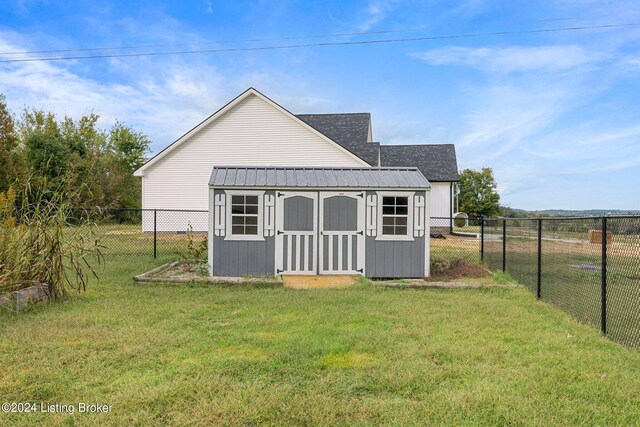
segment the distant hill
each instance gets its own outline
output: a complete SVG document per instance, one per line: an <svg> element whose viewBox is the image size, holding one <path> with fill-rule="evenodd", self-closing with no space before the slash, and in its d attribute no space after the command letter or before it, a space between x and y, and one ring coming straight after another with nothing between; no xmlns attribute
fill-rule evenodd
<svg viewBox="0 0 640 427"><path fill-rule="evenodd" d="M614 215L640 215L640 210L611 210L602 209L580 210L551 209L541 210L525 210L512 208L511 210L520 214L539 216L591 216Z"/></svg>

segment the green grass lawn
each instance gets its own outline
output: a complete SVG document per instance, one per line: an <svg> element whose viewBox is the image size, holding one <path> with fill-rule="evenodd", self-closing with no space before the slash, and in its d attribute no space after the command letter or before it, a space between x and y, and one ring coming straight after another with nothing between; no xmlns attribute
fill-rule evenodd
<svg viewBox="0 0 640 427"><path fill-rule="evenodd" d="M587 243L568 243L560 241L543 241L541 288L541 298L572 314L579 320L592 325L598 329L601 325L601 254L599 245ZM628 251L627 247L611 246L607 259L607 331L609 338L640 350L640 267L638 263L640 251L632 247ZM535 294L537 287L537 239L508 238L506 264L508 273ZM488 244L485 251L485 259L493 270L502 269L502 241Z"/></svg>
<svg viewBox="0 0 640 427"><path fill-rule="evenodd" d="M0 313L0 395L3 401L64 403L97 402L113 405L110 414L0 414L0 425L64 424L69 425L261 424L294 425L358 424L591 425L627 425L640 423L640 355L601 337L597 330L574 321L568 314L536 300L525 289L443 290L417 290L378 288L363 285L345 290L295 291L276 287L134 284L130 277L169 259L110 255L101 283L92 285L88 293L65 302L39 305L22 315Z"/></svg>

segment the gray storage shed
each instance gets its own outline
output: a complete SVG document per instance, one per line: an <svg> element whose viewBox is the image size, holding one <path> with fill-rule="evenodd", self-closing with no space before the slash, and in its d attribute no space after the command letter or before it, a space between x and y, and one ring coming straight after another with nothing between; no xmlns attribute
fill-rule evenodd
<svg viewBox="0 0 640 427"><path fill-rule="evenodd" d="M429 276L429 182L417 168L405 167L358 168L256 167L220 166L213 169L209 184L209 265L212 276L307 274L360 274L374 278L413 278Z"/></svg>

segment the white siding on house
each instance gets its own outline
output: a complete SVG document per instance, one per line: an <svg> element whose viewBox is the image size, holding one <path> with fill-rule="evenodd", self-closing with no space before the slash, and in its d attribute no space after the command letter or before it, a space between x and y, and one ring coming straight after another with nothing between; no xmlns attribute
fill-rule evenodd
<svg viewBox="0 0 640 427"><path fill-rule="evenodd" d="M351 167L363 167L363 163L338 146L333 144L256 95L251 94L223 115L144 170L142 206L148 209L208 209L208 181L214 165L247 165ZM182 230L187 225L166 223L158 223L158 231ZM206 224L191 224L197 230L207 230ZM142 224L145 231L152 229L152 224Z"/></svg>
<svg viewBox="0 0 640 427"><path fill-rule="evenodd" d="M451 183L447 182L431 182L430 211L431 218L449 218L451 215ZM438 225L439 223L443 223L443 225L448 225L448 222L436 219L431 222L435 225Z"/></svg>

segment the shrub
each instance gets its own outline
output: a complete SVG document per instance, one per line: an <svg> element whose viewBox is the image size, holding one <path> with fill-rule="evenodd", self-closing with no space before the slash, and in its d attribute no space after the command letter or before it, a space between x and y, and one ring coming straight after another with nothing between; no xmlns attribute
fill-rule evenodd
<svg viewBox="0 0 640 427"><path fill-rule="evenodd" d="M463 215L459 215L454 218L454 224L456 228L462 228L466 227L468 219L464 216Z"/></svg>
<svg viewBox="0 0 640 427"><path fill-rule="evenodd" d="M90 277L98 278L96 268L102 265L103 258L95 227L91 226L88 216L79 222L69 202L73 197L63 192L41 192L27 187L18 194L11 188L5 193L0 193L0 292L8 292L43 283L48 284L48 294L51 299L67 297L69 289L79 292L85 291Z"/></svg>
<svg viewBox="0 0 640 427"><path fill-rule="evenodd" d="M449 267L450 261L448 259L435 256L431 256L430 263L430 268L431 274L437 274L445 270Z"/></svg>
<svg viewBox="0 0 640 427"><path fill-rule="evenodd" d="M192 225L189 223L187 231L187 250L178 252L180 259L189 265L191 271L196 272L201 275L208 275L207 252L208 254L208 239L206 235L202 241L198 242L196 240Z"/></svg>

